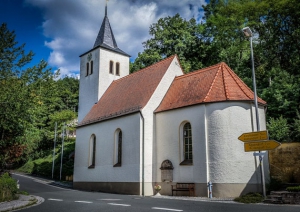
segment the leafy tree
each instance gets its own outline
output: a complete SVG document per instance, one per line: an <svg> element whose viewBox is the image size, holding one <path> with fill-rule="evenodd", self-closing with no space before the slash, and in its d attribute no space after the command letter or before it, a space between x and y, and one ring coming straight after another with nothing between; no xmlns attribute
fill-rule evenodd
<svg viewBox="0 0 300 212"><path fill-rule="evenodd" d="M293 137L299 141L300 139L300 114L298 110L297 111L297 115L295 119L294 118L294 122L293 125L294 129L293 133L294 131L294 135Z"/></svg>
<svg viewBox="0 0 300 212"><path fill-rule="evenodd" d="M269 71L269 75L271 80L269 82L269 86L263 89L261 97L266 100L268 104L268 113L271 117L275 118L279 118L280 116L284 116L288 121L291 125L295 116L295 114L299 106L299 101L298 101L300 93L300 89L299 82L295 76L290 74L286 71L279 69L274 68Z"/></svg>
<svg viewBox="0 0 300 212"><path fill-rule="evenodd" d="M270 120L267 124L267 126L270 136L270 138L280 142L285 142L289 141L289 135L290 133L288 124L286 119L281 116L278 118L270 118Z"/></svg>
<svg viewBox="0 0 300 212"><path fill-rule="evenodd" d="M177 54L180 59L181 64L186 73L187 72L199 69L203 66L201 58L205 58L206 55L203 49L208 48L205 44L201 39L200 29L197 25L196 20L193 18L189 20L185 20L178 14L172 17L168 16L168 17L159 19L157 23L150 25L149 34L153 37L143 43L145 49L144 52L138 54L138 56L135 61L131 66L131 72L133 72L157 62L163 58L176 54Z"/></svg>
<svg viewBox="0 0 300 212"><path fill-rule="evenodd" d="M0 167L8 164L25 161L29 157L33 158L42 156L44 151L49 150L52 146L54 134L54 122L59 122L58 125L64 122L71 121L76 118L78 107L78 100L79 80L67 77L62 79L57 79L60 74L53 74L51 70L47 68L47 64L44 60L38 64L28 68L23 68L32 60L33 54L31 51L26 54L24 50L24 44L19 46L15 38L14 31L10 32L7 28L6 24L2 24L0 28L0 107ZM40 152L35 150L40 148ZM71 131L73 126L70 126Z"/></svg>
<svg viewBox="0 0 300 212"><path fill-rule="evenodd" d="M33 55L32 51L26 54L24 50L24 44L17 47L14 31L10 32L7 28L6 24L2 24L0 27L0 99L1 108L0 113L0 166L20 160L26 149L34 148L40 137L40 133L37 131L34 123L39 119L35 110L35 103L40 101L34 89L36 83L41 79L47 79L52 78L52 74L49 69L46 69L46 62L42 61L37 65L31 68L21 69L32 60Z"/></svg>
<svg viewBox="0 0 300 212"><path fill-rule="evenodd" d="M71 77L66 77L62 79L59 79L56 83L58 96L59 98L58 102L61 106L62 107L58 109L69 110L70 110L74 112L78 112L78 107L79 87L79 80Z"/></svg>

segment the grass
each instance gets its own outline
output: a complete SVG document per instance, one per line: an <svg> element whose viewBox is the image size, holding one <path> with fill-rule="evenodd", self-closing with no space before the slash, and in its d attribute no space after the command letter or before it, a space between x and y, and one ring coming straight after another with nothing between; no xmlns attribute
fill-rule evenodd
<svg viewBox="0 0 300 212"><path fill-rule="evenodd" d="M249 193L245 195L243 195L240 197L235 198L234 201L244 203L248 203L246 204L253 203L258 203L262 202L264 198L263 197L260 193L251 193L253 192Z"/></svg>
<svg viewBox="0 0 300 212"><path fill-rule="evenodd" d="M29 196L28 195L30 194L26 191L20 191L19 189L18 194Z"/></svg>

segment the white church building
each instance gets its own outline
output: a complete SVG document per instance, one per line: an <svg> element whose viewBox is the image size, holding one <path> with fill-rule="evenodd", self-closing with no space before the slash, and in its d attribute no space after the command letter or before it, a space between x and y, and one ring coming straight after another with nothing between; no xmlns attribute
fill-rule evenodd
<svg viewBox="0 0 300 212"><path fill-rule="evenodd" d="M171 186L177 183L195 183L195 196L208 196L207 182L211 181L213 185L213 197L234 197L252 191L261 191L261 175L258 158L254 157L252 152L244 152L244 143L237 139L242 133L256 131L256 121L253 91L223 62L188 74L184 74L177 56L172 56L132 74L129 74L129 55L118 48L115 38L108 19L106 6L105 16L93 48L80 56L80 79L78 124L76 142L73 186L77 189L139 195L155 195L154 185L158 184L162 186L161 195L172 195ZM266 102L259 98L259 117L262 131L266 129L266 123L265 114ZM263 158L265 175L268 180L269 170L268 157ZM189 195L183 192L178 195Z"/></svg>

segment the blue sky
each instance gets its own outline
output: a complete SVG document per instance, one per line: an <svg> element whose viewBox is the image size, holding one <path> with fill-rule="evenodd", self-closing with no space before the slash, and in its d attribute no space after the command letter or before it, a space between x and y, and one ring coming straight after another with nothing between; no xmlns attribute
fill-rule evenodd
<svg viewBox="0 0 300 212"><path fill-rule="evenodd" d="M34 59L30 65L35 65L42 59L46 60L53 71L60 69L62 76L78 75L79 71L79 55L91 49L94 43L102 22L104 14L105 0L0 0L0 24L7 23L8 28L15 31L17 41L21 44L26 43L25 51L32 50L35 54ZM142 42L146 41L149 37L149 26L154 23L160 18L168 16L172 16L178 13L183 17L187 19L194 17L199 19L203 16L202 5L205 4L205 0L109 0L108 5L108 15L118 46L124 51L132 56L130 60L134 60L139 52L143 50Z"/></svg>

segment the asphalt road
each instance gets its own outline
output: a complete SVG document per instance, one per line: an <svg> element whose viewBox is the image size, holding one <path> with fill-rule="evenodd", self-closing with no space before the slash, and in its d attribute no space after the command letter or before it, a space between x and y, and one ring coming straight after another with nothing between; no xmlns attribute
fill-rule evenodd
<svg viewBox="0 0 300 212"><path fill-rule="evenodd" d="M45 200L42 204L21 210L23 212L74 212L100 212L122 211L139 212L150 211L154 212L165 211L213 212L296 212L300 212L300 206L284 205L249 204L230 203L202 201L195 201L172 199L145 197L130 195L124 195L94 192L87 192L62 188L50 185L45 181L18 175L13 175L14 178L19 180L21 190L26 191L32 195L43 197Z"/></svg>

